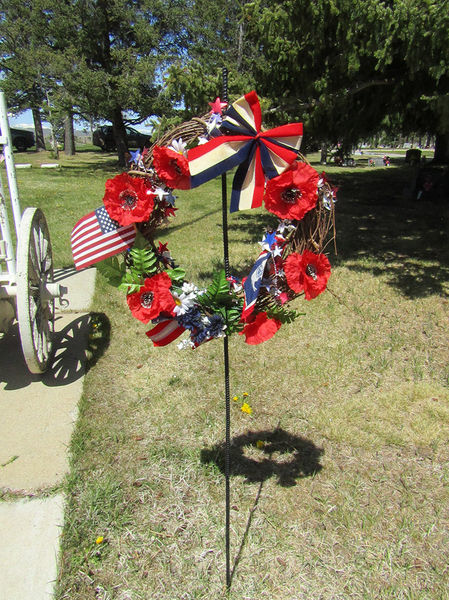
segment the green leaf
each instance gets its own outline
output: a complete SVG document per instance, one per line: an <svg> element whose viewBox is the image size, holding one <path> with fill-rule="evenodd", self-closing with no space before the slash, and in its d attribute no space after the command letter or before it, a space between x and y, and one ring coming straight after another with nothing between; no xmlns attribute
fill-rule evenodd
<svg viewBox="0 0 449 600"><path fill-rule="evenodd" d="M116 256L105 259L97 264L97 268L103 276L107 279L109 283L115 287L119 286L126 271L126 266L123 260L121 263Z"/></svg>
<svg viewBox="0 0 449 600"><path fill-rule="evenodd" d="M169 276L172 281L180 281L184 280L186 274L185 270L179 267L177 267L173 269L167 269L166 272Z"/></svg>
<svg viewBox="0 0 449 600"><path fill-rule="evenodd" d="M136 248L135 246L130 250L129 254L132 264L132 269L140 274L141 276L148 275L157 271L157 258L155 253L152 248L148 247L142 248Z"/></svg>
<svg viewBox="0 0 449 600"><path fill-rule="evenodd" d="M220 306L230 306L233 301L232 295L230 293L230 285L226 278L225 270L222 270L214 274L212 284L207 289L205 293L198 297L198 301L203 307L214 308L216 312Z"/></svg>
<svg viewBox="0 0 449 600"><path fill-rule="evenodd" d="M137 272L132 269L132 270L125 273L119 286L118 285L118 289L126 292L127 293L133 293L139 291L143 283L142 278Z"/></svg>
<svg viewBox="0 0 449 600"><path fill-rule="evenodd" d="M284 324L293 322L297 318L306 313L300 313L294 310L290 310L286 308L279 306L272 306L267 311L267 316L270 318L274 318L278 320Z"/></svg>

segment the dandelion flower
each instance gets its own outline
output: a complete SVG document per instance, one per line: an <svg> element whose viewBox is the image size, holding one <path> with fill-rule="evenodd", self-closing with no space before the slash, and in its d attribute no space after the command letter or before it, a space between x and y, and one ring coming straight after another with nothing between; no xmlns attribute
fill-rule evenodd
<svg viewBox="0 0 449 600"><path fill-rule="evenodd" d="M252 409L249 405L249 404L245 402L241 407L241 411L250 415L252 414Z"/></svg>
<svg viewBox="0 0 449 600"><path fill-rule="evenodd" d="M104 540L104 537L103 536L99 536L98 538L97 536L96 543L97 545L102 544Z"/></svg>
<svg viewBox="0 0 449 600"><path fill-rule="evenodd" d="M244 392L243 395L243 397L247 397L250 395L246 392Z"/></svg>
<svg viewBox="0 0 449 600"><path fill-rule="evenodd" d="M233 396L233 398L232 398L234 402L237 402L239 400L238 396Z"/></svg>

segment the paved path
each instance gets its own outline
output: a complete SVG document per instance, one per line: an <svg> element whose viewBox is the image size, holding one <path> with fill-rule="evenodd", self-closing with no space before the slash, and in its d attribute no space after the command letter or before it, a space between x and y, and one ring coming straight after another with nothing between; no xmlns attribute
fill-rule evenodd
<svg viewBox="0 0 449 600"><path fill-rule="evenodd" d="M51 599L57 572L57 558L59 547L59 536L63 522L64 496L56 491L68 470L68 448L77 413L77 407L82 391L84 371L84 352L89 324L88 311L92 300L95 278L95 269L89 269L81 272L67 271L58 272L55 278L68 289L68 304L57 310L56 323L55 357L52 366L44 376L33 376L28 372L22 356L17 325L0 341L0 488L6 501L0 501L0 600L47 600Z"/></svg>

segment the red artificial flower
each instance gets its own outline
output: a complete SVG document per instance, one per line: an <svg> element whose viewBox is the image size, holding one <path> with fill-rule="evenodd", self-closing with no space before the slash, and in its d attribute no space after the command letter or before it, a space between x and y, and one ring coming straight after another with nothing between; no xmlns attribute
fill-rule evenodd
<svg viewBox="0 0 449 600"><path fill-rule="evenodd" d="M134 317L147 324L150 320L157 318L162 313L167 313L173 316L173 310L176 305L174 300L170 292L170 288L172 284L170 277L164 272L155 275L150 278L146 278L144 284L138 292L132 293L127 295L127 303Z"/></svg>
<svg viewBox="0 0 449 600"><path fill-rule="evenodd" d="M121 225L124 226L137 222L143 222L148 220L154 208L154 200L155 196L151 189L147 185L144 179L139 177L132 177L125 172L106 181L105 190L105 194L103 200L105 207L110 217Z"/></svg>
<svg viewBox="0 0 449 600"><path fill-rule="evenodd" d="M304 291L306 300L313 299L325 290L331 271L331 267L327 257L323 254L316 254L305 249L303 254L295 253L288 256L285 262L284 269L288 285L294 292L299 293Z"/></svg>
<svg viewBox="0 0 449 600"><path fill-rule="evenodd" d="M271 179L267 182L264 199L266 209L282 219L299 220L303 218L305 214L316 206L318 195L318 182L320 178L319 174L311 167L307 164L302 162L296 162L280 175Z"/></svg>
<svg viewBox="0 0 449 600"><path fill-rule="evenodd" d="M154 166L159 177L165 182L168 187L178 189L190 189L190 173L187 159L181 154L169 148L165 147L156 146L153 151Z"/></svg>
<svg viewBox="0 0 449 600"><path fill-rule="evenodd" d="M255 318L253 314L248 318L247 323L239 334L241 335L245 335L245 342L250 345L256 345L268 340L274 336L281 326L281 322L274 318L268 318L267 312L259 312Z"/></svg>

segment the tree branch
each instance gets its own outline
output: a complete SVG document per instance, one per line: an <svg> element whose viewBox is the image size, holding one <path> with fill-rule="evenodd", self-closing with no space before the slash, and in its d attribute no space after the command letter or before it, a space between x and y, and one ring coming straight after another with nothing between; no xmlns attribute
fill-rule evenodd
<svg viewBox="0 0 449 600"><path fill-rule="evenodd" d="M285 102L280 105L271 108L266 111L268 113L273 113L279 110L290 110L295 108L299 108L306 110L325 103L325 102L337 97L354 95L370 87L379 86L391 85L396 81L393 79L383 79L379 80L373 80L362 83L348 89L343 89L327 96L325 101L315 98L308 101L301 101L300 99L291 97L289 98L285 98Z"/></svg>

